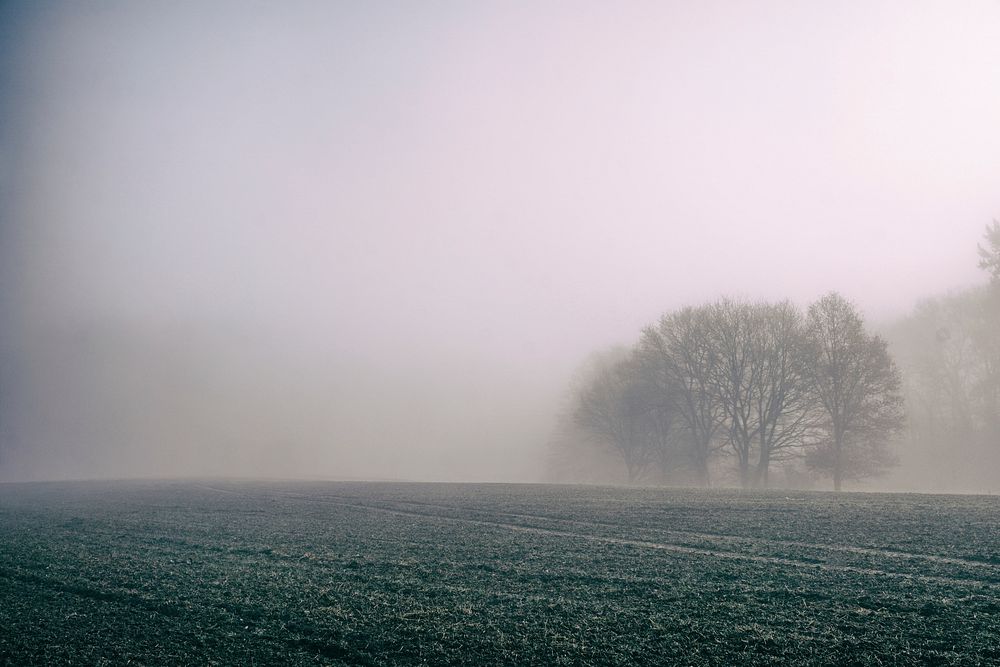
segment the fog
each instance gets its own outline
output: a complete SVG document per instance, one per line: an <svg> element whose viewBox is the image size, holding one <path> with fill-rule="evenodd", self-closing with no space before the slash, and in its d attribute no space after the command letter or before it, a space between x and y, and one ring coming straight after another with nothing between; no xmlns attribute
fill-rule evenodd
<svg viewBox="0 0 1000 667"><path fill-rule="evenodd" d="M876 323L903 317L921 298L986 281L975 255L984 225L1000 215L1000 3L984 2L417 3L27 2L0 6L0 480L212 475L536 482L544 478L547 444L575 369L595 350L629 342L664 311L727 294L804 303L837 289ZM911 488L904 465L893 488Z"/></svg>

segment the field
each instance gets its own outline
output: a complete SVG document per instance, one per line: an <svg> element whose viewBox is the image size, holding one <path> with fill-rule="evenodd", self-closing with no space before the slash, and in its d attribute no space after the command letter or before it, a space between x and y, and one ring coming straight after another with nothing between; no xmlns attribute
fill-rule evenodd
<svg viewBox="0 0 1000 667"><path fill-rule="evenodd" d="M612 664L1000 664L1000 497L663 490L548 486L204 481L0 485L0 664Z"/></svg>

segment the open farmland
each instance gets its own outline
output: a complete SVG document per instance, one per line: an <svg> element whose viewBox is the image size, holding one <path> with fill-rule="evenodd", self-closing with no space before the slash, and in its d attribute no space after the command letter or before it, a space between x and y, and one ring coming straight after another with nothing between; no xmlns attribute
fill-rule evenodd
<svg viewBox="0 0 1000 667"><path fill-rule="evenodd" d="M994 497L710 491L514 485L242 482L28 484L0 486L0 664L144 664L664 664L1000 664L1000 499Z"/></svg>

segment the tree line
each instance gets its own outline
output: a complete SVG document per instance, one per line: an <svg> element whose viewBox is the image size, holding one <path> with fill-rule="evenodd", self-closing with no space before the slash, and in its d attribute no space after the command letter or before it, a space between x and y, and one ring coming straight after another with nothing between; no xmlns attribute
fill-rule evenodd
<svg viewBox="0 0 1000 667"><path fill-rule="evenodd" d="M1000 488L997 472L1000 468L1000 223L994 222L987 229L979 249L980 267L990 275L990 283L923 300L911 314L895 323L887 333L903 372L905 396L909 415L905 446L915 472L930 471L929 478L915 480L931 489L939 482L947 488L997 492Z"/></svg>
<svg viewBox="0 0 1000 667"><path fill-rule="evenodd" d="M557 427L552 450L556 468L573 469L572 481L607 481L588 476L587 461L620 466L628 482L667 482L708 486L721 480L747 488L771 486L775 468L830 480L838 491L846 481L882 475L898 463L890 446L896 442L928 453L925 470L936 475L944 462L962 457L974 469L1000 459L1000 253L1000 223L992 223L979 250L981 267L991 275L991 284L919 303L914 313L888 329L888 339L869 331L858 309L836 292L827 294L802 311L790 302L748 301L728 298L667 313L642 331L633 345L595 354L574 381L570 401Z"/></svg>
<svg viewBox="0 0 1000 667"><path fill-rule="evenodd" d="M742 487L767 487L774 464L800 457L812 471L830 477L836 490L847 480L879 474L894 462L886 445L904 425L900 374L888 351L886 340L867 331L857 309L837 293L830 293L812 304L804 314L789 302L752 302L727 298L665 314L656 323L645 328L634 346L598 355L576 385L570 415L562 424L575 435L565 441L586 440L609 447L622 462L629 482L658 478L709 486L715 469L729 466Z"/></svg>

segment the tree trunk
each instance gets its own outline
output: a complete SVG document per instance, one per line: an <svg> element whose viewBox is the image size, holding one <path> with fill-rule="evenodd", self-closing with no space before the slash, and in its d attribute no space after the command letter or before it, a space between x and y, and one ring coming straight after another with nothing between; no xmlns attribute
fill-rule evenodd
<svg viewBox="0 0 1000 667"><path fill-rule="evenodd" d="M710 486L710 480L708 468L706 460L701 459L696 462L696 469L695 474L698 485L706 488Z"/></svg>
<svg viewBox="0 0 1000 667"><path fill-rule="evenodd" d="M762 432L760 439L760 453L759 460L756 472L757 482L757 486L761 488L768 488L768 476L770 457L770 449L767 445L765 437Z"/></svg>
<svg viewBox="0 0 1000 667"><path fill-rule="evenodd" d="M708 459L709 443L705 442L696 444L698 449L694 452L695 472L696 478L700 486L705 487L710 487L710 477L708 465Z"/></svg>
<svg viewBox="0 0 1000 667"><path fill-rule="evenodd" d="M842 438L837 437L835 441L833 478L834 484L834 490L838 492L841 491L842 475L843 471L842 454Z"/></svg>
<svg viewBox="0 0 1000 667"><path fill-rule="evenodd" d="M747 458L741 456L739 461L740 469L740 476L741 488L745 489L750 488L751 484L749 466L749 462Z"/></svg>

